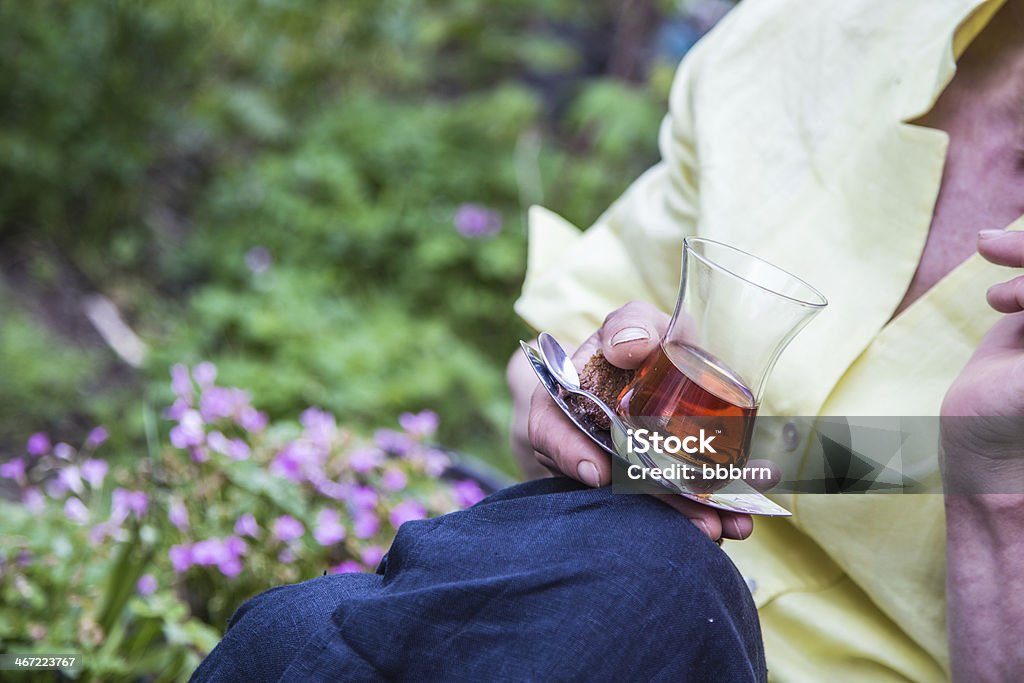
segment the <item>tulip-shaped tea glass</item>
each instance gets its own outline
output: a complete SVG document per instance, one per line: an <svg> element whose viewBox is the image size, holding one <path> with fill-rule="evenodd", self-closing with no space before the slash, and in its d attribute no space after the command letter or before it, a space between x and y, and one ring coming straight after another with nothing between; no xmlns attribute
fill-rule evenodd
<svg viewBox="0 0 1024 683"><path fill-rule="evenodd" d="M662 465L675 461L691 473L680 483L695 491L713 491L730 482L746 463L755 418L766 382L778 357L793 338L828 303L823 295L804 281L759 258L725 244L702 238L685 238L681 282L675 311L659 349L651 355L618 397L617 411L630 431L629 447L652 456Z"/></svg>

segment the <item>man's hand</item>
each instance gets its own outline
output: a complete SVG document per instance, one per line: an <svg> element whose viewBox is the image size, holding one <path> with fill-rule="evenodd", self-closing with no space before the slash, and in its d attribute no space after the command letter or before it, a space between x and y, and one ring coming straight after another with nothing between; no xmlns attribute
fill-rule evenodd
<svg viewBox="0 0 1024 683"><path fill-rule="evenodd" d="M947 593L951 673L954 681L990 681L1017 680L1024 660L1020 644L1024 630L1024 576L1017 570L1024 562L1024 356L1024 277L1018 276L992 287L987 294L988 303L997 311L1007 314L989 331L945 396L942 408L942 443L947 539ZM978 253L995 264L1024 268L1024 232L984 231L978 237Z"/></svg>
<svg viewBox="0 0 1024 683"><path fill-rule="evenodd" d="M1018 276L991 287L987 294L989 306L1006 315L984 337L976 350L947 393L942 406L943 436L945 474L969 487L972 483L961 478L975 478L973 490L982 491L989 480L1006 484L1006 477L1024 477L1024 311L1024 276ZM1003 266L1024 267L1024 232L1004 231L982 231L978 240L978 251L987 260Z"/></svg>
<svg viewBox="0 0 1024 683"><path fill-rule="evenodd" d="M529 440L540 462L548 468L594 487L610 484L611 466L608 456L568 420L539 383L533 393L528 421ZM594 353L600 350L611 364L624 369L634 369L640 366L651 352L656 350L669 322L669 316L648 303L632 302L610 314L605 320L603 326L582 344L572 356L577 368L581 368ZM673 495L666 495L659 498L682 513L714 541L722 538L743 539L751 534L754 525L750 516L716 510Z"/></svg>

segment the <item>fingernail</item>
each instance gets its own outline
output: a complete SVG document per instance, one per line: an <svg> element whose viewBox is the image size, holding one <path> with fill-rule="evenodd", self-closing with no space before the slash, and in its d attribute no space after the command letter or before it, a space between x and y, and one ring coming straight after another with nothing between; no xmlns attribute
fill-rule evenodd
<svg viewBox="0 0 1024 683"><path fill-rule="evenodd" d="M986 229L980 231L978 234L978 238L982 240L990 240L999 238L1010 234L1009 231L997 229Z"/></svg>
<svg viewBox="0 0 1024 683"><path fill-rule="evenodd" d="M577 473L581 481L591 487L598 487L601 485L600 480L600 476L597 468L591 461L583 461L578 464Z"/></svg>
<svg viewBox="0 0 1024 683"><path fill-rule="evenodd" d="M704 519L696 518L698 519L691 519L692 522L700 529L703 534L709 538L711 538L711 534L710 529L707 523Z"/></svg>
<svg viewBox="0 0 1024 683"><path fill-rule="evenodd" d="M650 338L650 334L646 329L638 327L628 327L622 329L613 336L611 340L612 347L625 343L642 340L646 340Z"/></svg>
<svg viewBox="0 0 1024 683"><path fill-rule="evenodd" d="M739 521L733 518L730 522L732 535L736 538L741 538L742 533L740 526Z"/></svg>

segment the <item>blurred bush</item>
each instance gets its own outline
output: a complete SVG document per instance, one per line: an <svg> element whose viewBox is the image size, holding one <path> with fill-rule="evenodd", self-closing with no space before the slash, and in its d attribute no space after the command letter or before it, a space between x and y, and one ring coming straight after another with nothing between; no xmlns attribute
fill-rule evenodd
<svg viewBox="0 0 1024 683"><path fill-rule="evenodd" d="M124 438L141 443L139 396L167 397L160 387L171 363L215 359L227 380L252 388L275 417L320 404L366 427L427 406L442 413L444 442L508 465L504 434L509 409L503 379L504 363L526 331L511 312L525 265L524 209L540 201L585 226L655 157L656 128L663 106L664 78L656 87L606 78L610 34L621 18L618 4L543 0L433 2L178 0L50 0L0 5L0 266L5 276L0 354L7 369L0 390L0 446L19 444L30 431L112 420L137 427ZM141 376L110 378L116 359L106 347L51 324L45 311L57 289L68 302L97 291L111 298L152 351ZM37 328L46 343L25 343Z"/></svg>
<svg viewBox="0 0 1024 683"><path fill-rule="evenodd" d="M373 567L401 521L471 503L482 493L474 483L438 479L446 457L432 443L479 455L510 471L505 432L510 412L503 366L527 331L511 311L525 268L525 210L540 202L585 227L656 157L656 138L672 65L653 63L648 39L668 1L476 0L220 0L49 0L0 6L0 652L73 650L88 655L93 680L182 679L215 643L228 616L243 599L276 583ZM83 314L83 299L94 292L105 295L149 348L148 361L138 370L119 359ZM255 396L213 384L214 360L223 385L247 387ZM156 418L152 405L171 405L170 422ZM193 379L180 363L197 364Z"/></svg>
<svg viewBox="0 0 1024 683"><path fill-rule="evenodd" d="M9 434L20 433L29 423L42 424L51 420L58 421L62 416L54 413L54 405L63 406L74 405L90 384L99 381L94 370L96 358L94 354L65 343L15 307L4 292L0 289L0 306L5 312L3 321L0 325L0 366L3 370L3 379L0 383L0 406L7 408L0 411L0 430ZM53 362L54 356L62 359L59 364ZM41 348L47 349L47 353L39 354Z"/></svg>
<svg viewBox="0 0 1024 683"><path fill-rule="evenodd" d="M330 573L374 571L401 523L472 505L484 496L474 481L438 479L450 465L447 455L429 445L439 422L432 412L402 414L399 430L380 430L372 440L358 436L325 411L308 408L297 421L267 422L267 416L254 408L246 391L216 385L216 368L207 362L192 370L175 365L172 384L175 402L167 412L170 446L152 442L149 451L135 454L135 468L118 470L104 458L108 433L97 427L76 448L39 432L30 438L24 454L0 465L0 479L14 485L19 503L0 501L0 651L13 654L76 653L85 665L76 675L91 680L184 680L218 641L229 616L243 600L270 587Z"/></svg>

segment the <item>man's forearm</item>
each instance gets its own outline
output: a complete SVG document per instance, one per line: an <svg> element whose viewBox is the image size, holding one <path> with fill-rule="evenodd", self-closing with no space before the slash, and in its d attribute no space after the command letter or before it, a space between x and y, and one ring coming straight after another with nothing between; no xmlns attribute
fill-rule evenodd
<svg viewBox="0 0 1024 683"><path fill-rule="evenodd" d="M953 681L1003 681L1018 680L1024 667L1024 522L1024 494L953 494L946 496L947 554L947 591L951 670Z"/></svg>

